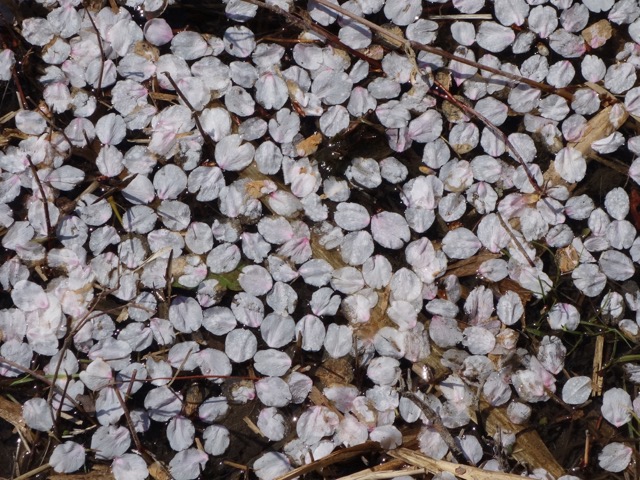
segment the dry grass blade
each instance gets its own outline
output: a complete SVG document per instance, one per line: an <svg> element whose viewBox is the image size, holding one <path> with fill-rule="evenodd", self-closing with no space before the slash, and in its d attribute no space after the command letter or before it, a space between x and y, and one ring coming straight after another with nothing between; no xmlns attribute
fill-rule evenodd
<svg viewBox="0 0 640 480"><path fill-rule="evenodd" d="M423 468L430 473L435 474L445 472L452 474L459 478L466 480L522 480L521 476L507 473L491 471L486 471L479 468L458 464L442 460L436 460L414 451L405 448L401 448L388 453L395 458L400 459L413 466Z"/></svg>
<svg viewBox="0 0 640 480"><path fill-rule="evenodd" d="M95 465L93 469L87 473L77 474L53 474L48 477L49 480L113 480L114 477L109 466L105 465Z"/></svg>
<svg viewBox="0 0 640 480"><path fill-rule="evenodd" d="M557 478L565 474L564 470L547 447L536 430L533 430L521 425L516 425L509 420L506 407L494 408L483 402L482 408L488 413L483 423L486 430L489 435L493 436L500 431L506 431L516 433L516 441L513 450L512 456L517 460L522 463L536 468L541 467L545 469L552 475Z"/></svg>
<svg viewBox="0 0 640 480"><path fill-rule="evenodd" d="M259 436L264 437L266 437L265 436L259 428L249 417L246 416L242 418L244 422L252 432Z"/></svg>
<svg viewBox="0 0 640 480"><path fill-rule="evenodd" d="M447 275L454 275L458 277L465 277L477 275L478 269L485 261L500 258L500 255L486 251L480 251L479 253L467 259L459 260L448 265L447 270Z"/></svg>
<svg viewBox="0 0 640 480"><path fill-rule="evenodd" d="M13 119L18 112L18 110L13 110L15 111L11 111L1 116L0 117L0 124L4 124L8 122Z"/></svg>
<svg viewBox="0 0 640 480"><path fill-rule="evenodd" d="M378 472L368 469L349 476L341 477L337 480L377 480L390 479L402 476L422 475L427 473L424 468L407 468L398 470L378 471Z"/></svg>
<svg viewBox="0 0 640 480"><path fill-rule="evenodd" d="M493 15L489 14L450 14L446 15L429 15L428 19L435 21L443 20L462 21L490 20L493 20Z"/></svg>
<svg viewBox="0 0 640 480"><path fill-rule="evenodd" d="M429 404L412 392L405 392L404 396L412 401L417 405L446 444L451 452L457 457L461 459L468 458L463 450L457 444L453 436L445 426L437 413L433 410Z"/></svg>
<svg viewBox="0 0 640 480"><path fill-rule="evenodd" d="M320 406L324 406L328 408L337 415L341 421L344 417L344 416L332 403L317 387L313 386L310 393L308 399L315 405Z"/></svg>
<svg viewBox="0 0 640 480"><path fill-rule="evenodd" d="M353 474L341 477L337 480L363 480L367 479L378 478L373 476L380 474L386 474L389 472L394 472L395 476L402 474L406 474L404 470L399 470L406 465L404 461L396 459L397 460L392 460L373 467L362 470ZM421 469L421 473L424 473L424 469Z"/></svg>
<svg viewBox="0 0 640 480"><path fill-rule="evenodd" d="M624 123L628 117L628 113L625 109L621 118L616 119L616 123L612 123L611 118L612 110L616 107L613 105L605 108L601 111L587 123L587 127L585 133L579 142L567 144L568 146L574 148L582 153L586 158L591 158L594 152L591 147L593 143L610 135L619 129Z"/></svg>
<svg viewBox="0 0 640 480"><path fill-rule="evenodd" d="M595 349L592 370L592 381L593 397L601 396L603 388L604 378L602 374L605 339L605 335L600 335L596 337Z"/></svg>
<svg viewBox="0 0 640 480"><path fill-rule="evenodd" d="M0 397L0 418L1 418L14 426L24 440L30 445L32 444L34 440L32 432L26 425L22 416L22 409L20 405L11 401L4 397Z"/></svg>
<svg viewBox="0 0 640 480"><path fill-rule="evenodd" d="M52 468L49 464L44 464L32 470L14 478L12 479L15 480L27 480L31 478L35 477Z"/></svg>
<svg viewBox="0 0 640 480"><path fill-rule="evenodd" d="M619 129L625 122L629 116L628 112L623 109L623 114L612 123L611 115L615 107L620 108L619 105L610 105L601 110L601 111L587 122L586 130L580 141L573 143L569 143L568 146L577 150L584 156L586 160L597 159L598 155L590 146L595 142L605 138ZM544 180L552 185L564 185L569 191L573 191L577 185L566 182L556 170L553 162L544 174Z"/></svg>
<svg viewBox="0 0 640 480"><path fill-rule="evenodd" d="M499 431L516 433L516 442L512 456L519 462L533 468L544 468L556 477L563 475L564 471L547 447L537 431L512 423L507 416L506 407L493 407L484 401L480 401L480 411L477 416L488 435L493 436ZM426 362L433 371L436 378L448 374L448 370L440 363L443 351L432 345L432 353Z"/></svg>
<svg viewBox="0 0 640 480"><path fill-rule="evenodd" d="M150 477L156 480L172 480L172 477L169 472L166 466L159 461L155 461L155 462L148 466Z"/></svg>
<svg viewBox="0 0 640 480"><path fill-rule="evenodd" d="M297 477L326 467L332 465L345 461L363 454L372 452L379 451L381 447L377 442L367 442L356 446L336 451L329 455L321 459L308 464L303 465L291 471L284 475L277 478L277 480L292 480Z"/></svg>

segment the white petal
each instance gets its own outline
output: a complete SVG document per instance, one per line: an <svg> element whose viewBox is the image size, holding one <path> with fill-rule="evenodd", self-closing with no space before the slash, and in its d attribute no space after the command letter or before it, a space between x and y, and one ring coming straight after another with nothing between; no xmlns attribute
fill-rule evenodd
<svg viewBox="0 0 640 480"><path fill-rule="evenodd" d="M148 477L149 473L145 460L140 455L129 453L115 458L111 466L111 470L114 476L115 480L143 480Z"/></svg>
<svg viewBox="0 0 640 480"><path fill-rule="evenodd" d="M53 427L53 412L50 406L44 398L31 398L24 403L23 408L23 418L28 427L36 430L45 432L49 430Z"/></svg>
<svg viewBox="0 0 640 480"><path fill-rule="evenodd" d="M579 405L587 401L592 392L591 378L584 376L580 376L576 377L573 377L568 380L563 387L562 396L563 401L571 405Z"/></svg>
<svg viewBox="0 0 640 480"><path fill-rule="evenodd" d="M556 169L563 179L570 183L578 182L584 178L586 171L586 161L579 151L570 147L565 147L556 154L555 163Z"/></svg>
<svg viewBox="0 0 640 480"><path fill-rule="evenodd" d="M204 448L207 453L215 456L222 455L227 449L230 443L230 434L228 429L220 425L212 425L207 427L203 433L204 444Z"/></svg>
<svg viewBox="0 0 640 480"><path fill-rule="evenodd" d="M380 245L386 248L395 249L399 249L403 247L404 243L409 241L410 237L409 227L404 217L396 213L384 211L375 215L371 219L371 230L374 240Z"/></svg>
<svg viewBox="0 0 640 480"><path fill-rule="evenodd" d="M85 464L85 451L83 447L77 443L70 441L68 441L55 447L53 452L48 462L57 473L71 473L80 469Z"/></svg>
<svg viewBox="0 0 640 480"><path fill-rule="evenodd" d="M630 462L633 455L633 450L628 446L618 442L614 442L605 446L598 456L598 463L600 467L609 472L621 472L626 469Z"/></svg>
<svg viewBox="0 0 640 480"><path fill-rule="evenodd" d="M619 427L629 422L632 417L632 405L630 395L624 390L620 388L612 388L603 393L603 403L601 409L603 417L610 423L616 427Z"/></svg>

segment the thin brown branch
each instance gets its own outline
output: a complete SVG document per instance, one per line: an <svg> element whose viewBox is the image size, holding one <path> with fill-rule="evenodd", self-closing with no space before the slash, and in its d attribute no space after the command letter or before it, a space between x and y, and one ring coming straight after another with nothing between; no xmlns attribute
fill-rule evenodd
<svg viewBox="0 0 640 480"><path fill-rule="evenodd" d="M101 63L100 70L96 92L98 96L101 96L102 84L102 80L103 76L106 57L103 46L101 38L100 33L94 20L89 10L85 8L85 11L94 29L95 29L97 41L101 56Z"/></svg>
<svg viewBox="0 0 640 480"><path fill-rule="evenodd" d="M59 357L53 376L54 385L58 377L66 351L69 347L75 334L89 321L93 318L91 315L96 308L99 302L104 299L104 298L108 292L102 291L95 299L85 315L80 320L72 330L70 327L59 353ZM53 394L53 390L50 390L47 400L50 404Z"/></svg>
<svg viewBox="0 0 640 480"><path fill-rule="evenodd" d="M126 421L134 442L136 448L140 454L144 455L146 452L146 450L143 445L142 445L135 429L135 426L132 420L128 409L120 391L118 387L114 384L111 385L114 391L123 411ZM133 383L129 384L129 389L133 384ZM132 378L136 375L134 371L134 375Z"/></svg>
<svg viewBox="0 0 640 480"><path fill-rule="evenodd" d="M54 429L56 433L57 438L60 439L60 434L59 421L62 415L62 410L64 405L64 401L60 401L58 407L56 411L56 415L54 421ZM62 396L63 398L68 395L68 388L71 383L69 379L66 379L64 386L62 390ZM52 403L49 399L49 405Z"/></svg>
<svg viewBox="0 0 640 480"><path fill-rule="evenodd" d="M528 262L531 267L535 268L535 264L529 256L526 251L517 238L514 234L511 228L505 221L500 213L501 212L496 212L497 217L501 225L505 230L509 236L510 236L516 247L522 255L526 258Z"/></svg>
<svg viewBox="0 0 640 480"><path fill-rule="evenodd" d="M93 425L97 425L95 421L88 415L86 413L81 405L61 388L47 377L2 356L0 356L0 363L4 363L31 376L36 379L46 384L69 400L72 405L79 411L82 412Z"/></svg>
<svg viewBox="0 0 640 480"><path fill-rule="evenodd" d="M573 99L573 95L565 89L558 89L530 79L522 76L513 74L466 59L466 58L455 55L440 48L430 46L417 42L408 40L398 35L337 5L332 4L325 0L313 0L317 3L327 8L350 18L398 44L417 50L423 51L434 54L452 61L456 61L503 77L515 81L520 82L549 93L555 93L569 100Z"/></svg>
<svg viewBox="0 0 640 480"><path fill-rule="evenodd" d="M17 98L21 109L27 109L27 101L16 71L15 66L12 69L12 78L16 87Z"/></svg>
<svg viewBox="0 0 640 480"><path fill-rule="evenodd" d="M27 100L20 82L18 74L15 65L12 65L11 71L12 79L15 85L18 102L21 110L27 109ZM8 19L0 11L0 18L6 25L10 25L12 22ZM3 37L0 40L1 45L5 49L11 49L7 43ZM15 38L15 33L12 28L10 31ZM4 100L4 93L3 98ZM8 89L8 83L7 86Z"/></svg>
<svg viewBox="0 0 640 480"><path fill-rule="evenodd" d="M250 375L210 375L201 374L199 375L187 375L183 376L161 377L154 377L143 379L135 379L135 381L140 382L152 382L158 380L176 381L189 380L218 379L233 379L257 381L263 377L259 377ZM134 381L133 378L125 381L119 382L114 383L120 385L118 384L130 383Z"/></svg>
<svg viewBox="0 0 640 480"><path fill-rule="evenodd" d="M38 176L38 172L29 155L27 157L34 180L37 186L41 196L41 199L43 204L45 221L47 230L47 240L51 237L53 231L52 228L51 221L49 213L48 203L43 186Z"/></svg>
<svg viewBox="0 0 640 480"><path fill-rule="evenodd" d="M129 384L126 391L125 398L130 398L132 389L137 375L138 369L134 370L129 381Z"/></svg>
<svg viewBox="0 0 640 480"><path fill-rule="evenodd" d="M510 141L504 132L503 132L495 125L484 116L471 107L458 100L443 86L439 82L435 81L437 94L450 102L467 113L477 118L498 137L502 140L513 155L516 160L523 168L531 185L537 193L541 194L543 193L541 188L537 183L527 164L517 150Z"/></svg>
<svg viewBox="0 0 640 480"><path fill-rule="evenodd" d="M163 72L166 77L169 81L175 90L178 95L189 109L192 113L197 128L207 146L211 148L212 155L215 148L215 144L211 138L204 130L200 121L199 114L192 105L188 99L181 90L175 81L172 77L169 72Z"/></svg>
<svg viewBox="0 0 640 480"><path fill-rule="evenodd" d="M352 48L345 44L335 35L304 17L300 15L295 15L282 9L276 5L268 4L259 0L244 0L257 6L271 11L285 18L286 20L302 29L307 29L325 38L333 46L346 51L357 58L367 62L373 68L377 70L381 70L381 62L368 56L361 52Z"/></svg>

